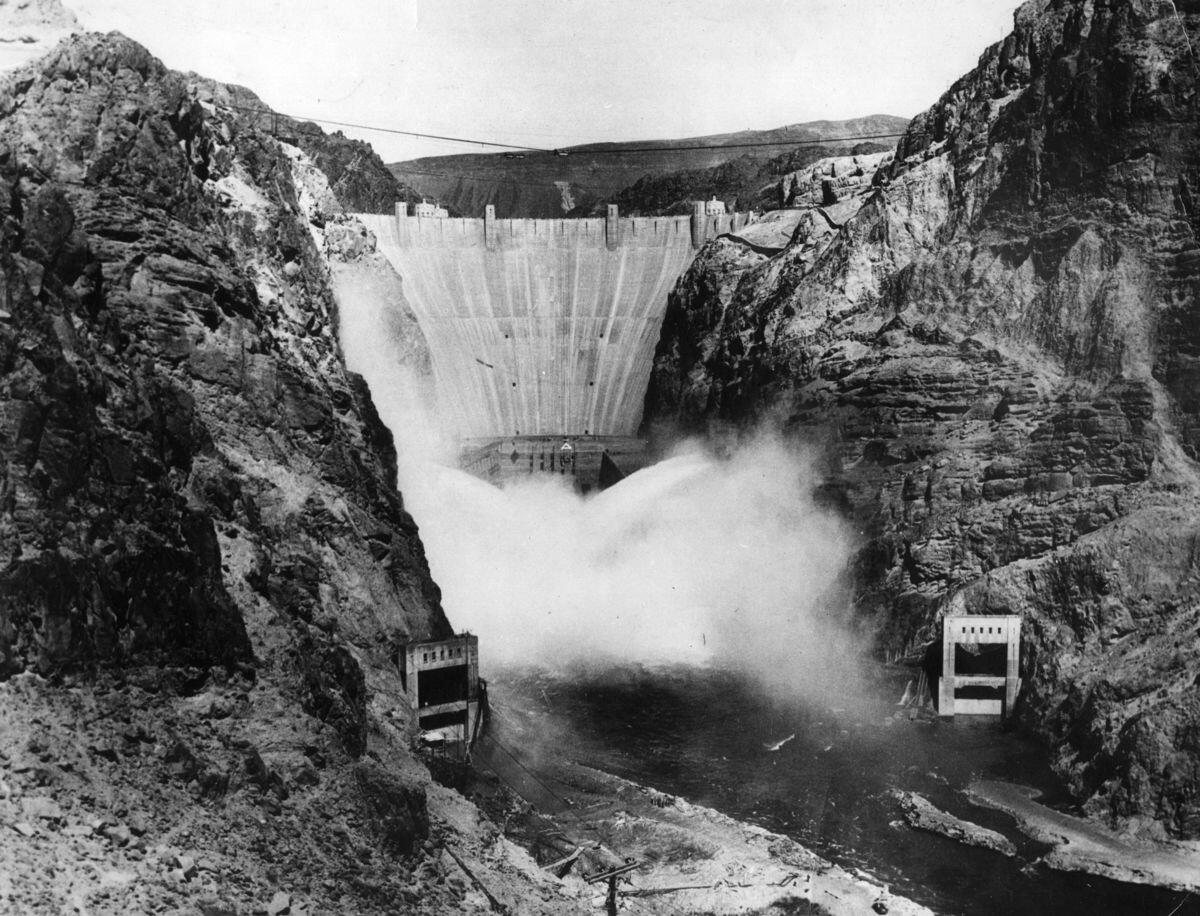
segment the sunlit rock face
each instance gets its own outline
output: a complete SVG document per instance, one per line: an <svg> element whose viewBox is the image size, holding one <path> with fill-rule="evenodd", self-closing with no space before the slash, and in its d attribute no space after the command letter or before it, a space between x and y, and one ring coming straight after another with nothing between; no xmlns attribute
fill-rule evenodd
<svg viewBox="0 0 1200 916"><path fill-rule="evenodd" d="M701 430L714 422L767 417L826 446L826 493L868 538L855 571L859 607L878 621L883 646L915 655L937 632L936 621L946 612L1017 613L1024 615L1022 720L1058 747L1058 768L1091 811L1121 818L1148 815L1177 835L1200 836L1200 803L1192 788L1200 777L1200 606L1198 462L1200 455L1200 265L1195 198L1200 169L1195 70L1183 29L1200 38L1200 8L1134 0L1038 1L1017 11L1014 31L910 126L892 163L883 163L848 217L833 220L805 205L802 226L826 225L817 235L802 227L779 255L723 238L698 258L671 298L647 399L647 425Z"/></svg>
<svg viewBox="0 0 1200 916"><path fill-rule="evenodd" d="M80 25L74 14L57 0L0 0L0 71L13 69L43 54L63 38L81 30Z"/></svg>

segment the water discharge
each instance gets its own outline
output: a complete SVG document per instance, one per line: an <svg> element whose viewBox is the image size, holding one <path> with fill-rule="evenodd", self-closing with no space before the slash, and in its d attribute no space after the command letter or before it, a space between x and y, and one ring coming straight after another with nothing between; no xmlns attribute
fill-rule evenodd
<svg viewBox="0 0 1200 916"><path fill-rule="evenodd" d="M388 330L387 305L370 296L340 295L343 343L350 368L365 376L383 420L393 430L400 459L400 488L417 523L450 620L480 635L484 663L553 664L580 661L719 663L751 672L773 686L817 697L854 689L858 645L841 619L845 602L836 585L852 548L852 537L842 522L813 503L813 477L807 456L771 438L759 438L720 460L694 444L602 493L580 496L562 478L537 474L501 490L449 466L453 450L425 396L421 377L397 357L404 346Z"/></svg>
<svg viewBox="0 0 1200 916"><path fill-rule="evenodd" d="M837 596L833 586L850 548L845 530L811 503L804 465L778 443L765 440L721 462L695 447L634 475L603 494L582 498L557 478L536 476L501 490L451 469L406 467L401 487L416 519L451 619L481 635L490 657L501 662L545 663L604 658L629 662L717 661L761 672L775 682L809 691L834 685L827 660L851 652L852 642L830 618Z"/></svg>

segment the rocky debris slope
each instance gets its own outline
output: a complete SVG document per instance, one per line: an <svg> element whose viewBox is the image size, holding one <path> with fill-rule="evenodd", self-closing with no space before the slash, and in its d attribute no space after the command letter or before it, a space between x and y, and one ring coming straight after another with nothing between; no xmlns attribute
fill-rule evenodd
<svg viewBox="0 0 1200 916"><path fill-rule="evenodd" d="M821 492L863 531L854 577L857 605L878 622L882 649L915 657L936 637L943 613L1014 613L1023 615L1021 720L1055 747L1056 767L1090 812L1186 837L1200 837L1200 496L1200 387L1200 248L1195 198L1200 169L1197 104L1200 7L1152 0L1033 0L1016 12L1014 30L909 128L892 162L881 167L852 213L815 242L804 232L774 256L726 237L710 245L680 282L668 312L646 403L649 423L695 432L723 423L770 420L823 444L828 468Z"/></svg>
<svg viewBox="0 0 1200 916"><path fill-rule="evenodd" d="M0 824L0 909L17 912L307 912L485 912L490 905L443 847L526 911L563 912L570 901L459 798L433 784L409 751L410 715L396 664L405 642L450 633L416 530L395 488L395 452L362 381L343 368L334 291L322 248L354 251L354 229L328 212L341 205L308 157L215 102L211 83L171 72L136 43L117 34L76 36L0 83L0 256L5 294L0 309Z"/></svg>
<svg viewBox="0 0 1200 916"><path fill-rule="evenodd" d="M890 165L895 156L891 150L876 153L829 157L818 159L809 166L791 171L781 177L776 188L780 204L791 207L801 206L829 208L842 201L852 200L869 190L875 175L881 166ZM845 214L851 217L861 204L861 199L853 209ZM766 194L769 189L764 188L761 193Z"/></svg>

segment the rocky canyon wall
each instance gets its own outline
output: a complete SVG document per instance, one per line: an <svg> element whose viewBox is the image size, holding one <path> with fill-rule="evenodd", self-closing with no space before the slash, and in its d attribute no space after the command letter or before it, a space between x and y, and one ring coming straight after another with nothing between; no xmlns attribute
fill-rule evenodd
<svg viewBox="0 0 1200 916"><path fill-rule="evenodd" d="M514 867L521 877L492 883L538 910L542 883L529 860L486 832L465 800L433 784L409 749L411 714L396 663L406 642L451 633L414 524L395 488L396 453L362 380L345 369L337 333L337 296L369 274L373 255L363 228L344 219L325 175L301 152L224 104L240 91L169 71L144 49L117 34L74 36L0 82L0 547L0 822L0 910L35 913L78 907L94 912L330 912L461 911L467 889L454 863L430 852L448 837L480 872ZM392 323L419 363L425 345L409 315Z"/></svg>
<svg viewBox="0 0 1200 916"><path fill-rule="evenodd" d="M1033 0L1016 11L1014 31L909 127L892 162L883 162L867 186L800 209L791 243L777 255L726 237L708 246L672 294L647 398L646 419L652 429L698 431L718 422L772 421L823 446L827 464L822 495L854 520L863 537L854 573L859 608L877 622L882 649L918 657L946 612L1019 613L1024 619L1021 721L1055 746L1055 766L1088 810L1120 820L1150 819L1178 836L1200 835L1200 507L1197 460L1200 456L1200 246L1195 198L1200 175L1197 62L1186 37L1200 38L1200 4L1151 0Z"/></svg>
<svg viewBox="0 0 1200 916"><path fill-rule="evenodd" d="M258 135L218 116L200 93L127 40L76 39L64 43L40 73L20 72L8 82L0 133L5 156L8 302L4 325L7 470L5 482L5 663L8 671L53 670L107 662L251 659L252 654L233 595L242 589L291 615L322 643L335 615L364 652L385 651L407 638L447 632L414 528L393 488L394 453L363 386L340 366L332 293L306 225L297 218L298 198L289 158ZM357 557L380 574L352 584L336 567Z"/></svg>

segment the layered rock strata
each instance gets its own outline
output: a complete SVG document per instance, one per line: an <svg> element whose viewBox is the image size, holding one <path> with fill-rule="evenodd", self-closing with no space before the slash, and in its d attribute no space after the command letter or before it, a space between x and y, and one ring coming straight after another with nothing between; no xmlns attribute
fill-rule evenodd
<svg viewBox="0 0 1200 916"><path fill-rule="evenodd" d="M1135 826L1144 818L1178 836L1200 837L1200 507L1197 460L1200 456L1200 324L1196 189L1200 174L1196 103L1200 7L1153 0L1033 0L1017 10L1014 31L914 123L846 218L832 220L819 237L803 230L777 255L727 237L709 246L679 283L668 310L647 400L646 419L659 428L701 432L720 422L772 421L823 445L828 467L822 490L863 532L854 577L857 605L878 623L882 649L915 657L936 637L945 612L1016 613L1024 617L1020 719L1054 746L1056 767L1089 810Z"/></svg>

